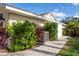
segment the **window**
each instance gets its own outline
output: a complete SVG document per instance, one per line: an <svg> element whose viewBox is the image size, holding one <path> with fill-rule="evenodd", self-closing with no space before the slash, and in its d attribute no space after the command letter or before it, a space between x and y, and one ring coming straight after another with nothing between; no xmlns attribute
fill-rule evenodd
<svg viewBox="0 0 79 59"><path fill-rule="evenodd" d="M0 14L0 18L1 16L3 19L3 14Z"/></svg>
<svg viewBox="0 0 79 59"><path fill-rule="evenodd" d="M0 20L4 19L3 18L3 14L0 14Z"/></svg>

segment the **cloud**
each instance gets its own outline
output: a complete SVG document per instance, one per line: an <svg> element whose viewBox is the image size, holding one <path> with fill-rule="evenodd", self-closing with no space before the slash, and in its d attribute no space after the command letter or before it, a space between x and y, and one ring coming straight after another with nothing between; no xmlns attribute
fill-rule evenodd
<svg viewBox="0 0 79 59"><path fill-rule="evenodd" d="M53 12L53 14L55 17L57 21L61 21L64 17L68 17L66 16L68 15L62 12Z"/></svg>
<svg viewBox="0 0 79 59"><path fill-rule="evenodd" d="M59 9L54 9L53 12L59 12Z"/></svg>
<svg viewBox="0 0 79 59"><path fill-rule="evenodd" d="M65 17L68 16L66 13L62 12L58 9L54 9L53 12L52 12L56 19L56 20L60 21L61 20Z"/></svg>
<svg viewBox="0 0 79 59"><path fill-rule="evenodd" d="M57 17L63 17L67 16L67 14L63 12L62 12L58 9L54 9L53 11L53 15Z"/></svg>
<svg viewBox="0 0 79 59"><path fill-rule="evenodd" d="M53 12L53 15L59 17L66 17L67 15L65 13L61 12Z"/></svg>
<svg viewBox="0 0 79 59"><path fill-rule="evenodd" d="M64 18L59 17L55 17L55 19L58 21L60 21Z"/></svg>
<svg viewBox="0 0 79 59"><path fill-rule="evenodd" d="M79 17L79 13L75 13L74 17Z"/></svg>
<svg viewBox="0 0 79 59"><path fill-rule="evenodd" d="M79 4L79 3L71 3L75 6L78 6Z"/></svg>

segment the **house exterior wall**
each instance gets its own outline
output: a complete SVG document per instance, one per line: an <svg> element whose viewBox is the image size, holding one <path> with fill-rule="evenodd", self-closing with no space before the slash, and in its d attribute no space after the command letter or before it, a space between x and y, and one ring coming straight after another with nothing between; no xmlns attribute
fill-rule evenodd
<svg viewBox="0 0 79 59"><path fill-rule="evenodd" d="M61 23L58 23L58 38L62 37L63 36L62 32L63 34L63 27Z"/></svg>
<svg viewBox="0 0 79 59"><path fill-rule="evenodd" d="M5 20L3 24L3 26L4 28L7 23L8 21L8 13L6 9L5 10L5 5L1 4L0 5L0 14L3 14L3 17Z"/></svg>
<svg viewBox="0 0 79 59"><path fill-rule="evenodd" d="M49 13L41 16L49 20L49 21L53 20L51 21L55 21L54 17L52 13Z"/></svg>
<svg viewBox="0 0 79 59"><path fill-rule="evenodd" d="M17 22L17 20L23 21L24 20L28 20L30 22L34 23L38 25L42 25L41 26L46 22L39 19L36 19L29 17L24 16L16 14L13 14L9 13L9 23L12 24L12 22Z"/></svg>

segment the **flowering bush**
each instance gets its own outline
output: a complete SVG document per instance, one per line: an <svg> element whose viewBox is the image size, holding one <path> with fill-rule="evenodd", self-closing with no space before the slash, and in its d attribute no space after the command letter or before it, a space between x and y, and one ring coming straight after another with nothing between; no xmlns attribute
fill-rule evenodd
<svg viewBox="0 0 79 59"><path fill-rule="evenodd" d="M1 27L0 30L0 48L6 48L7 46L7 38L9 37L8 33L7 33L5 28Z"/></svg>
<svg viewBox="0 0 79 59"><path fill-rule="evenodd" d="M42 41L43 30L45 30L41 27L37 27L36 31L37 41Z"/></svg>

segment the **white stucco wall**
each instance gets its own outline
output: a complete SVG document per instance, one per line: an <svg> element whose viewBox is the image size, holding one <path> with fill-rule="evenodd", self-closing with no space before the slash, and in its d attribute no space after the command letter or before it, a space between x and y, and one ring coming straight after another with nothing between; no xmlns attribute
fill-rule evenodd
<svg viewBox="0 0 79 59"><path fill-rule="evenodd" d="M30 22L32 22L38 25L43 26L45 21L39 20L41 19L36 19L29 17L19 15L15 14L9 14L9 24L12 24L12 22L17 22L17 20L23 22L21 21L28 20Z"/></svg>
<svg viewBox="0 0 79 59"><path fill-rule="evenodd" d="M50 21L55 21L55 19L53 15L53 13L49 12L51 13L48 13L44 15L41 16L44 17L44 18L49 20Z"/></svg>
<svg viewBox="0 0 79 59"><path fill-rule="evenodd" d="M58 23L58 38L62 37L63 36L62 32L63 34L63 27L61 23Z"/></svg>
<svg viewBox="0 0 79 59"><path fill-rule="evenodd" d="M8 13L6 9L5 10L5 5L1 4L0 5L0 14L3 14L3 18L6 20L3 22L3 27L5 27L7 23L8 19Z"/></svg>

